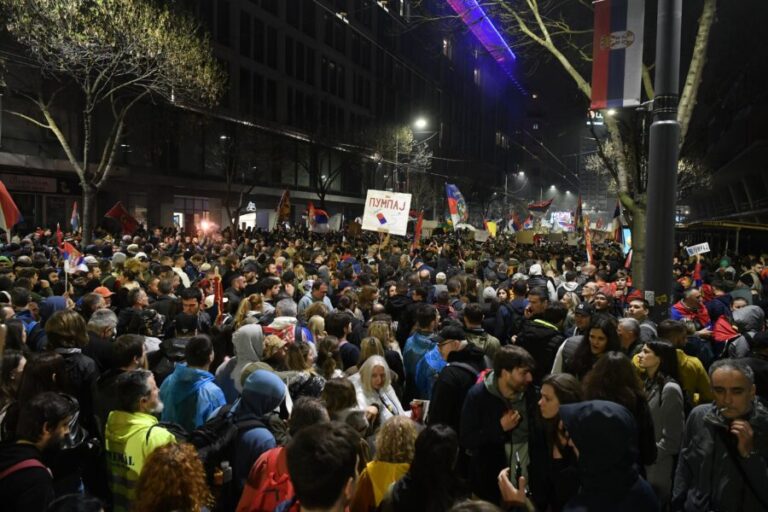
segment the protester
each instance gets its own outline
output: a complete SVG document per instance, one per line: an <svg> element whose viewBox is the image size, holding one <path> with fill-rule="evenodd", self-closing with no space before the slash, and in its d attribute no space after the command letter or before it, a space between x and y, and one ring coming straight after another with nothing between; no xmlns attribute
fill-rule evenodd
<svg viewBox="0 0 768 512"><path fill-rule="evenodd" d="M680 450L685 419L683 392L678 383L677 355L673 345L664 341L649 341L644 344L638 358L639 367L643 370L644 386L650 409L656 435L657 459L655 463L645 468L648 481L656 493L662 506L668 503L671 496L671 486L674 469L674 462Z"/></svg>
<svg viewBox="0 0 768 512"><path fill-rule="evenodd" d="M416 510L428 512L445 512L455 503L468 496L468 491L456 476L455 467L459 450L459 446L456 433L448 427L436 425L424 429L416 439L413 460L407 473L389 489L381 504L380 511L391 512L403 510Z"/></svg>
<svg viewBox="0 0 768 512"><path fill-rule="evenodd" d="M593 316L590 324L588 336L583 337L575 350L571 359L563 357L563 368L565 372L570 373L581 379L591 370L597 360L609 352L620 350L620 342L616 328L616 321L612 316L597 313Z"/></svg>
<svg viewBox="0 0 768 512"><path fill-rule="evenodd" d="M368 463L360 476L355 494L350 506L350 512L367 512L377 510L390 486L404 476L407 472L413 459L417 432L415 423L408 418L401 416L394 416L383 424L376 435L375 452L374 459Z"/></svg>
<svg viewBox="0 0 768 512"><path fill-rule="evenodd" d="M145 462L135 489L136 500L131 510L138 512L164 512L174 510L189 512L203 512L209 509L215 502L207 484L203 465L194 447L185 443L172 443L155 449L149 456Z"/></svg>
<svg viewBox="0 0 768 512"><path fill-rule="evenodd" d="M737 360L723 360L715 362L710 368L709 373L714 394L714 403L700 405L693 410L687 420L675 476L673 494L673 510L692 510L696 509L758 511L768 509L768 447L763 441L768 434L768 412L763 404L755 399L754 375L750 367Z"/></svg>
<svg viewBox="0 0 768 512"><path fill-rule="evenodd" d="M659 503L649 484L639 476L635 464L638 459L636 426L632 415L627 409L617 403L599 400L593 400L574 404L562 405L559 410L562 421L562 433L577 454L580 485L579 492L565 504L563 511L611 512L616 510L635 512L652 512L660 510Z"/></svg>
<svg viewBox="0 0 768 512"><path fill-rule="evenodd" d="M406 415L405 411L391 384L391 378L389 368L382 356L372 356L363 364L358 373L350 377L355 389L358 405L362 410L366 411L367 415L376 419L375 423L377 428L393 416Z"/></svg>
<svg viewBox="0 0 768 512"><path fill-rule="evenodd" d="M16 441L0 444L0 501L3 505L3 509L16 512L27 512L47 509L48 505L54 498L53 480L50 469L46 467L46 461L55 456L70 431L70 426L77 412L76 403L56 393L45 392L39 394L22 406L16 428Z"/></svg>
<svg viewBox="0 0 768 512"><path fill-rule="evenodd" d="M117 409L109 414L105 431L105 447L107 454L107 464L110 475L110 483L115 511L130 511L135 498L135 487L147 457L157 448L176 441L174 435L165 428L158 425L158 420L154 415L162 412L163 406L154 377L150 371L139 369L123 373L116 379Z"/></svg>

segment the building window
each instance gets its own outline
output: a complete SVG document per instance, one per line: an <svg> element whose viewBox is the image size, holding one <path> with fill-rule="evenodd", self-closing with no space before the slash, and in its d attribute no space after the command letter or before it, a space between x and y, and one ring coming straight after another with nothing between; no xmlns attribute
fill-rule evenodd
<svg viewBox="0 0 768 512"><path fill-rule="evenodd" d="M262 9L270 13L277 17L278 13L279 0L261 0Z"/></svg>
<svg viewBox="0 0 768 512"><path fill-rule="evenodd" d="M289 76L295 76L294 67L294 40L289 36L285 36L285 73ZM300 43L297 44L300 45Z"/></svg>
<svg viewBox="0 0 768 512"><path fill-rule="evenodd" d="M287 0L286 5L286 19L289 25L293 26L295 28L299 29L301 21L301 4L304 0Z"/></svg>
<svg viewBox="0 0 768 512"><path fill-rule="evenodd" d="M278 44L277 35L277 30L273 27L267 27L266 54L266 62L268 66L274 69L277 69L277 52L278 52L277 48Z"/></svg>
<svg viewBox="0 0 768 512"><path fill-rule="evenodd" d="M219 0L217 7L217 38L218 42L224 45L230 45L230 4L228 0Z"/></svg>
<svg viewBox="0 0 768 512"><path fill-rule="evenodd" d="M264 53L265 29L264 24L259 18L254 18L253 33L253 58L256 62L263 63L264 61Z"/></svg>
<svg viewBox="0 0 768 512"><path fill-rule="evenodd" d="M246 68L242 67L240 68L239 87L239 106L241 114L250 115L251 111L252 94L251 87L251 72Z"/></svg>
<svg viewBox="0 0 768 512"><path fill-rule="evenodd" d="M251 32L251 16L246 12L241 10L240 17L240 31L239 35L240 43L240 54L247 58L251 58L252 35Z"/></svg>
<svg viewBox="0 0 768 512"><path fill-rule="evenodd" d="M276 122L277 112L277 86L275 80L266 80L266 100L265 109L268 119Z"/></svg>

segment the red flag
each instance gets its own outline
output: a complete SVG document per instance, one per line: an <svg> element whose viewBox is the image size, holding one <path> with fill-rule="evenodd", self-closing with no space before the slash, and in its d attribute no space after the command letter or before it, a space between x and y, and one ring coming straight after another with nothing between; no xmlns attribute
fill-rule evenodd
<svg viewBox="0 0 768 512"><path fill-rule="evenodd" d="M584 228L583 215L583 207L581 194L579 193L577 206L575 214L575 220L574 222L576 231L580 231Z"/></svg>
<svg viewBox="0 0 768 512"><path fill-rule="evenodd" d="M420 241L422 233L423 217L423 211L420 211L415 225L415 229L414 240L412 248L415 249L420 247Z"/></svg>
<svg viewBox="0 0 768 512"><path fill-rule="evenodd" d="M594 258L593 259L591 234L589 222L589 219L585 214L584 219L585 241L587 255L588 263L593 264Z"/></svg>
<svg viewBox="0 0 768 512"><path fill-rule="evenodd" d="M132 234L138 229L139 225L138 221L130 215L119 200L104 216L117 220L120 224L124 234Z"/></svg>
<svg viewBox="0 0 768 512"><path fill-rule="evenodd" d="M217 316L215 320L215 325L221 325L224 315L223 311L224 307L223 298L223 288L221 280L221 276L219 275L217 271L213 278L214 282L214 302L217 306Z"/></svg>
<svg viewBox="0 0 768 512"><path fill-rule="evenodd" d="M4 184L0 181L0 227L6 231L10 231L13 227L15 225L22 220L22 217L19 209L11 197Z"/></svg>
<svg viewBox="0 0 768 512"><path fill-rule="evenodd" d="M58 222L57 224L56 235L57 245L61 250L63 247L63 234L60 228L60 226Z"/></svg>
<svg viewBox="0 0 768 512"><path fill-rule="evenodd" d="M286 189L283 193L279 202L276 209L277 213L277 221L279 222L288 221L290 218L291 209L290 196L290 192Z"/></svg>

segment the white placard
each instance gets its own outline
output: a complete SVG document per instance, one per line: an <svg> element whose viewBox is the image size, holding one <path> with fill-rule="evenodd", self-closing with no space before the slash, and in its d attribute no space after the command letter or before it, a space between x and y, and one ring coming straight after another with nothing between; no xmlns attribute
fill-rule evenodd
<svg viewBox="0 0 768 512"><path fill-rule="evenodd" d="M411 200L411 194L368 189L362 223L362 229L372 231L402 236L406 236Z"/></svg>
<svg viewBox="0 0 768 512"><path fill-rule="evenodd" d="M686 250L689 256L693 256L699 254L707 253L710 252L710 248L707 242L687 247L686 246Z"/></svg>

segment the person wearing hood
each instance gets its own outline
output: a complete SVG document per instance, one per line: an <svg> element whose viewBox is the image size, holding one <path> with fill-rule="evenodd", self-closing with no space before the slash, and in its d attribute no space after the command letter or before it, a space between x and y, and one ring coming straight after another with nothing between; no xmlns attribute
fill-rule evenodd
<svg viewBox="0 0 768 512"><path fill-rule="evenodd" d="M461 446L470 453L469 473L471 490L479 498L496 503L500 502L500 493L497 483L497 476L503 468L519 466L535 495L537 484L541 482L540 464L546 457L546 445L543 432L535 420L538 413L538 393L531 385L535 363L533 357L523 348L513 345L501 347L493 359L493 371L484 376L483 380L472 387L464 400L459 431Z"/></svg>
<svg viewBox="0 0 768 512"><path fill-rule="evenodd" d="M567 502L563 510L567 512L606 512L620 510L624 512L651 512L660 510L659 503L650 485L641 478L636 468L637 454L637 428L632 414L623 406L613 402L597 400L563 405L559 409L563 434L578 457L577 468L581 485L579 492Z"/></svg>
<svg viewBox="0 0 768 512"><path fill-rule="evenodd" d="M499 340L494 336L486 332L482 326L484 318L484 314L482 306L477 303L471 303L464 308L463 315L463 321L466 338L467 341L481 348L489 359L492 359L496 352L501 346Z"/></svg>
<svg viewBox="0 0 768 512"><path fill-rule="evenodd" d="M261 326L257 324L246 324L236 331L232 337L235 356L221 364L215 373L216 383L223 392L227 403L232 403L239 397L242 390L241 375L243 370L248 364L261 361L264 348L264 334Z"/></svg>
<svg viewBox="0 0 768 512"><path fill-rule="evenodd" d="M176 423L184 427L187 431L191 431L203 424L215 410L227 403L222 391L214 382L214 377L208 370L209 366L213 359L213 348L210 338L204 335L199 335L190 339L185 348L185 357L186 363L181 363L176 366L173 373L163 382L160 388L160 396L165 406L162 416L163 421Z"/></svg>
<svg viewBox="0 0 768 512"><path fill-rule="evenodd" d="M105 433L105 444L107 467L110 474L110 486L113 497L114 511L119 512L131 510L135 498L134 489L146 459L156 448L176 441L175 436L165 428L159 425L155 415L162 412L163 406L153 374L147 370L137 369L121 374L116 380L117 409L110 413L107 421Z"/></svg>
<svg viewBox="0 0 768 512"><path fill-rule="evenodd" d="M725 360L715 361L711 367L709 373L714 394L714 403L701 405L693 409L686 423L682 447L678 461L673 490L673 510L695 511L702 510L735 510L747 512L768 510L768 409L755 396L754 374L750 366L739 360Z"/></svg>
<svg viewBox="0 0 768 512"><path fill-rule="evenodd" d="M764 330L765 322L765 312L760 306L751 305L737 310L733 312L733 322L737 325L738 330L741 335L726 342L724 349L726 357L735 358L739 358L748 357L751 352L751 345L750 341L755 335Z"/></svg>
<svg viewBox="0 0 768 512"><path fill-rule="evenodd" d="M242 397L232 406L233 419L235 423L241 423L252 420L260 420L266 415L276 409L285 400L287 393L287 387L277 375L265 370L256 370L248 375L243 384ZM264 452L277 446L277 442L274 435L269 429L265 420L263 425L238 432L233 463L233 477L239 491L243 488L250 470L254 463Z"/></svg>

